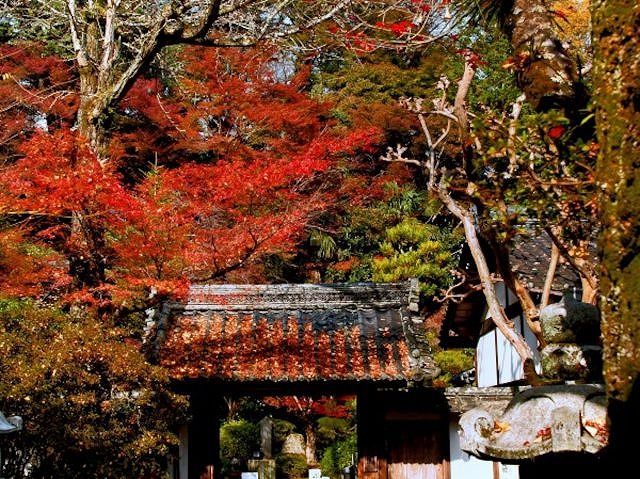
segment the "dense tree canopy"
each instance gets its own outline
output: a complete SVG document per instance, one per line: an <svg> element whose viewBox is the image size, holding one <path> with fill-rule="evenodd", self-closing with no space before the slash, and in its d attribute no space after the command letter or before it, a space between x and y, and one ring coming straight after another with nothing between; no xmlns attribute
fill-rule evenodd
<svg viewBox="0 0 640 479"><path fill-rule="evenodd" d="M119 160L102 166L89 146L82 144L63 122L52 121L30 133L23 131L32 119L25 113L22 128L15 133L21 142L6 142L7 159L3 167L1 209L5 219L6 256L17 268L5 263L3 275L12 292L56 296L94 301L98 307L133 308L154 289L156 293L180 291L186 280L201 282L222 277L235 269L251 267L252 260L266 253L285 252L297 242L305 224L331 200L333 169L344 155L366 151L377 138L374 128L345 131L333 130L328 105L310 99L301 92L307 80L303 70L285 83L276 78L271 51L227 51L226 56L214 49L184 51L185 72L176 85L164 86L160 78L139 79L114 116L112 151ZM32 73L19 69L9 60L5 82L14 99L13 108L19 103L36 111L43 106L21 97L29 86L15 85ZM51 82L46 63L40 73L44 82ZM39 96L37 84L31 94ZM197 64L187 58L199 58Z"/></svg>
<svg viewBox="0 0 640 479"><path fill-rule="evenodd" d="M126 332L108 326L93 316L67 314L54 308L42 307L29 300L0 299L0 370L3 378L0 388L3 412L20 414L24 423L22 433L2 437L4 477L65 478L107 477L151 477L165 470L167 458L173 455L177 446L176 427L185 418L186 400L169 392L168 378L162 369L149 365L139 353L136 343L128 340Z"/></svg>

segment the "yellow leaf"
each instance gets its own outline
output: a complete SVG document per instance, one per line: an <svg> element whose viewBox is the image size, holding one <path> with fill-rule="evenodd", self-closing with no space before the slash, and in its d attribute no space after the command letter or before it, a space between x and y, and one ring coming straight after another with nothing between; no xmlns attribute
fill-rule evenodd
<svg viewBox="0 0 640 479"><path fill-rule="evenodd" d="M506 422L501 422L496 420L495 422L494 420L494 429L493 427L494 432L499 433L504 432L510 430L510 424Z"/></svg>

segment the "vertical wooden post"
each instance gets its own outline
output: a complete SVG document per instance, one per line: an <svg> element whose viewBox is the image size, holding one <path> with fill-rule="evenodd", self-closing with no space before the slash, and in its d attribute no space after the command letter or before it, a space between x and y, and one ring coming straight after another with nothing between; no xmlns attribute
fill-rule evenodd
<svg viewBox="0 0 640 479"><path fill-rule="evenodd" d="M192 417L189 428L188 442L189 446L188 457L188 479L215 479L219 463L219 429L218 414L220 397L202 392L196 392L191 395L191 407Z"/></svg>
<svg viewBox="0 0 640 479"><path fill-rule="evenodd" d="M387 460L384 448L384 438L382 420L380 416L380 409L378 403L377 394L373 391L365 391L357 395L357 421L358 455L357 475L358 479L387 479Z"/></svg>

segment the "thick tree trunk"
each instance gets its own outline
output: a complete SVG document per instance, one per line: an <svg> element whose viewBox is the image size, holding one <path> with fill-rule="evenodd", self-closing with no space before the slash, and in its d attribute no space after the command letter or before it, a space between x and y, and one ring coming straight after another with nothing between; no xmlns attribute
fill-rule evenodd
<svg viewBox="0 0 640 479"><path fill-rule="evenodd" d="M106 116L115 99L110 96L114 80L113 62L117 54L115 34L116 23L115 18L119 0L108 0L105 9L105 25L101 30L95 22L81 20L83 14L77 10L77 6L75 0L69 0L67 4L69 25L80 78L80 102L77 117L77 126L78 132L89 144L101 163L105 163L107 159L107 132L105 128Z"/></svg>
<svg viewBox="0 0 640 479"><path fill-rule="evenodd" d="M640 370L640 173L640 38L638 31L640 24L640 8L635 0L596 0L592 6L595 51L594 64L594 76L596 119L600 149L596 171L596 175L601 191L600 199L602 272L601 283L602 336L604 348L604 377L608 394L611 425L610 449L615 461L631 463L640 424L640 397L638 378Z"/></svg>
<svg viewBox="0 0 640 479"><path fill-rule="evenodd" d="M550 108L571 108L576 96L577 65L567 54L556 34L557 28L554 24L554 13L550 11L547 0L514 0L511 14L505 23L504 28L509 37L519 64L517 79L529 102L538 110L546 110Z"/></svg>
<svg viewBox="0 0 640 479"><path fill-rule="evenodd" d="M108 132L105 126L107 121L108 109L103 103L99 101L101 93L89 88L81 89L79 109L77 116L77 124L78 132L89 144L92 150L102 164L106 164L108 157Z"/></svg>

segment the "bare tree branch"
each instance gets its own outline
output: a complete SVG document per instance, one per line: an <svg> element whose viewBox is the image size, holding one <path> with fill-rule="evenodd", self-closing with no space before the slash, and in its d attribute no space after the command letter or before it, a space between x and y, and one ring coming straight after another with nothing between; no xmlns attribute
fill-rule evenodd
<svg viewBox="0 0 640 479"><path fill-rule="evenodd" d="M467 209L463 207L452 198L443 182L438 185L438 193L439 197L447 207L463 224L466 240L478 271L490 316L496 326L512 345L523 362L523 372L529 383L535 384L538 379L533 359L533 353L524 339L514 328L513 322L506 315L504 309L497 298L491 274L483 251L478 238L473 214Z"/></svg>
<svg viewBox="0 0 640 479"><path fill-rule="evenodd" d="M556 244L552 242L551 251L551 257L549 266L547 272L543 289L540 305L541 310L548 305L549 297L555 275L556 270L560 255L559 250Z"/></svg>

